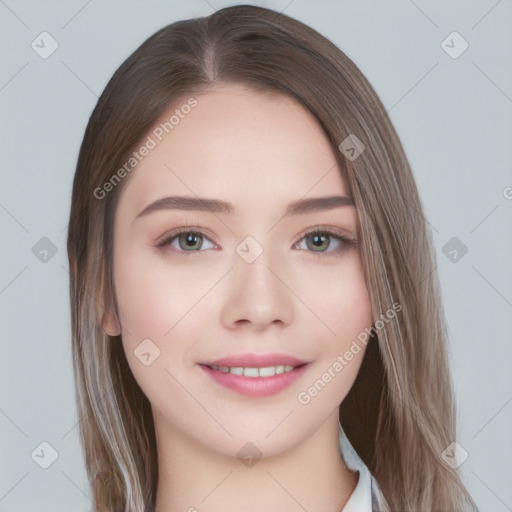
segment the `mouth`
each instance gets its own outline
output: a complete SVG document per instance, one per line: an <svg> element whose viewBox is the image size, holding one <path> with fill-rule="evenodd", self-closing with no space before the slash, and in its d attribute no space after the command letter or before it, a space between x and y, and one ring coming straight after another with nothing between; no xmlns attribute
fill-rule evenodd
<svg viewBox="0 0 512 512"><path fill-rule="evenodd" d="M293 384L306 370L309 363L289 356L274 354L267 355L255 354L233 356L228 358L220 359L210 363L199 363L200 367L211 379L225 388L250 397L265 397L277 394Z"/></svg>

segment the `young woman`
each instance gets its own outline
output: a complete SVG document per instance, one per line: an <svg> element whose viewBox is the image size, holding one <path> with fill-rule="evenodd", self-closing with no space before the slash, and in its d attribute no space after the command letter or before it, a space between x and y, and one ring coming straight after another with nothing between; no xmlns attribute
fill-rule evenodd
<svg viewBox="0 0 512 512"><path fill-rule="evenodd" d="M454 403L446 352L445 329L430 240L413 176L398 137L377 95L357 67L342 51L309 27L276 11L250 6L234 6L202 18L177 22L158 31L138 48L114 74L93 111L84 136L74 181L68 243L70 268L74 365L82 442L96 510L135 512L302 510L311 512L426 511L477 510L457 471L441 455L456 438Z"/></svg>

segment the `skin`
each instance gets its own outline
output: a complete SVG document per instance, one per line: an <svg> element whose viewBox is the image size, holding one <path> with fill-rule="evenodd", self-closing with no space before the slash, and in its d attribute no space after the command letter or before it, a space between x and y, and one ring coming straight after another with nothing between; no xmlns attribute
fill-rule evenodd
<svg viewBox="0 0 512 512"><path fill-rule="evenodd" d="M308 389L373 321L358 246L329 239L317 250L306 233L319 226L357 240L356 214L353 206L345 205L328 210L282 217L288 203L303 198L348 194L333 152L318 123L307 110L287 96L252 91L239 85L223 84L197 96L198 105L142 160L130 176L121 194L114 221L114 280L120 320L111 315L104 316L103 329L112 336L121 333L123 346L132 372L152 406L158 444L159 466L156 511L279 511L340 512L356 486L359 474L349 471L339 453L338 408L354 382L364 354L364 346L308 404L298 402L298 393ZM270 397L248 397L219 385L203 372L198 363L247 352L263 353L282 352L310 362L304 374L288 388ZM151 202L170 195L197 196L224 200L234 204L235 214L163 209L135 218ZM192 252L186 250L186 234L159 248L154 243L163 235L188 224L205 235ZM263 247L263 253L250 264L240 257L235 248L249 235ZM133 354L139 343L148 338L160 349L160 355L147 367ZM251 468L241 463L236 454L248 441L255 445L263 457ZM174 104L162 121L176 109Z"/></svg>

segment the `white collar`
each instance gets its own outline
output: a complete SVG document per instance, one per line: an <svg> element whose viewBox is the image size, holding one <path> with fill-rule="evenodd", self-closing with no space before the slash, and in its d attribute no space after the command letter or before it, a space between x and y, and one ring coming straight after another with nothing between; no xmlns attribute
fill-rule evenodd
<svg viewBox="0 0 512 512"><path fill-rule="evenodd" d="M359 472L359 478L356 487L341 512L373 512L376 508L378 498L381 496L379 487L376 481L349 441L340 424L339 431L339 436L341 453L346 464L350 470Z"/></svg>

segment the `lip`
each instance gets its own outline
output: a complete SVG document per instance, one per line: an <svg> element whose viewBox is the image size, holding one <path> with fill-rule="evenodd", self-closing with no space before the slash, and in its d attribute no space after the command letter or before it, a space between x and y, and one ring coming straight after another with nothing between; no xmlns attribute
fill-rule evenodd
<svg viewBox="0 0 512 512"><path fill-rule="evenodd" d="M284 354L273 353L269 354L252 354L241 354L218 359L208 363L200 363L199 365L203 372L204 372L217 383L231 390L244 395L252 397L266 397L274 395L282 391L293 384L306 370L308 363L292 356ZM218 366L252 368L285 365L295 366L293 370L272 376L264 377L249 377L242 375L236 375L229 373L224 373L218 370L211 368L211 365Z"/></svg>
<svg viewBox="0 0 512 512"><path fill-rule="evenodd" d="M215 370L204 364L200 364L200 368L217 383L229 389L244 395L252 397L266 397L274 395L282 391L288 387L299 378L305 371L308 365L306 364L295 368L291 371L276 375L267 377L248 377L241 375L236 375Z"/></svg>

